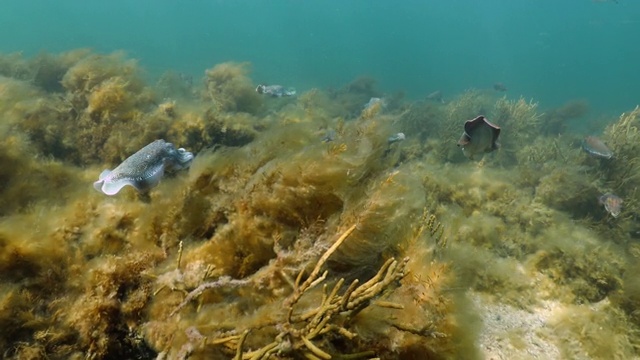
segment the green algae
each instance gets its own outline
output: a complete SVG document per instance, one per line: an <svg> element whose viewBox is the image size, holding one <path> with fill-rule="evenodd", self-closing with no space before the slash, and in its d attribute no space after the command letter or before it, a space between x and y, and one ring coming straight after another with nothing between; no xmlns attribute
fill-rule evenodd
<svg viewBox="0 0 640 360"><path fill-rule="evenodd" d="M569 104L544 116L533 100L500 98L486 91L469 90L448 103L409 102L396 95L383 107L363 109L365 102L382 94L372 78L361 78L335 91L313 89L291 99L268 99L255 94L248 64L224 63L205 71L202 82L191 83L170 72L150 86L138 64L121 53L101 54L80 50L62 54L41 54L30 60L14 54L0 57L0 313L0 346L6 358L262 358L279 351L280 358L323 357L410 359L483 358L483 313L470 294L484 294L489 302L534 312L544 303L558 304L542 334L565 358L637 357L639 284L636 277L638 193L638 109L623 115L606 128L603 137L617 155L610 161L592 159L579 150L579 138L567 132L562 121L584 115L586 104ZM115 164L157 137L198 153L189 171L166 179L142 202L130 188L116 197L105 197L90 188L100 171ZM482 113L502 128L501 149L476 162L467 161L455 145L464 121ZM622 215L613 220L597 202L597 195L612 190L626 201ZM503 355L514 359L527 351L526 329L509 336L515 352ZM402 130L408 140L389 146L386 138ZM333 141L322 141L328 130L336 132Z"/></svg>

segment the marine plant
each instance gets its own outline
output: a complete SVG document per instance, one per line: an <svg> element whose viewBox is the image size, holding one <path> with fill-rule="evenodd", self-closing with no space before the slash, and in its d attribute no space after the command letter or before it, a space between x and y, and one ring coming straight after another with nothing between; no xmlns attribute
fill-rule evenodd
<svg viewBox="0 0 640 360"><path fill-rule="evenodd" d="M571 134L549 136L541 125L536 102L499 98L487 91L469 90L447 104L407 103L398 96L393 106L361 116L364 104L381 94L372 80L361 80L336 91L315 89L290 99L243 98L256 95L246 65L227 63L208 70L204 84L191 84L187 94L179 76L167 76L155 86L146 85L139 66L122 56L76 52L25 59L19 56L1 57L0 98L0 256L0 344L5 358L183 358L258 359L339 358L422 359L503 357L527 358L538 349L555 349L558 356L591 358L638 357L640 284L633 275L640 250L635 242L636 180L637 108L606 129L603 139L617 154L610 162L590 158L579 149L581 139ZM126 189L115 197L106 197L90 188L101 171L159 137L198 153L189 171L165 179L142 200ZM503 148L479 162L469 162L455 145L465 121L482 113L503 127ZM626 200L622 215L613 220L595 199L602 190L614 191ZM523 313L542 326L511 328ZM402 130L407 140L389 144L388 137ZM497 336L510 346L489 348ZM615 341L602 341L602 333L611 334Z"/></svg>
<svg viewBox="0 0 640 360"><path fill-rule="evenodd" d="M531 144L541 133L541 124L540 119L541 115L537 113L538 104L532 101L526 101L523 97L516 100L508 100L505 96L496 101L492 114L491 121L500 126L505 133L500 139L501 149L496 155L497 159L501 164L510 166L515 165L515 153L522 148L522 144Z"/></svg>
<svg viewBox="0 0 640 360"><path fill-rule="evenodd" d="M228 62L219 64L212 68L205 71L205 96L211 100L214 110L219 112L233 111L253 113L257 112L262 105L262 99L260 95L256 93L255 87L247 76L249 69L249 63L240 63Z"/></svg>
<svg viewBox="0 0 640 360"><path fill-rule="evenodd" d="M565 133L569 124L567 123L571 120L582 118L589 112L589 103L583 99L577 99L568 102L559 107L550 109L543 114L541 123L542 125L542 132L547 135L557 135Z"/></svg>
<svg viewBox="0 0 640 360"><path fill-rule="evenodd" d="M484 91L473 89L469 89L445 105L445 116L440 118L438 122L429 130L432 138L444 140L444 143L438 144L438 146L432 146L439 161L447 161L462 162L467 160L459 149L456 144L463 131L464 122L481 114L486 114L493 104L493 100L490 94Z"/></svg>

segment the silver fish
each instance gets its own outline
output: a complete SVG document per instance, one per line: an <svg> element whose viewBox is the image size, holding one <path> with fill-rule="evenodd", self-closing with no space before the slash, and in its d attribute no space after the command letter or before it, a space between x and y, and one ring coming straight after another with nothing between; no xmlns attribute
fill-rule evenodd
<svg viewBox="0 0 640 360"><path fill-rule="evenodd" d="M269 95L273 97L293 96L296 94L296 90L293 88L286 88L280 85L267 85L261 84L256 87L256 93L262 94Z"/></svg>
<svg viewBox="0 0 640 360"><path fill-rule="evenodd" d="M620 215L622 207L623 202L625 201L616 195L609 193L603 195L598 198L600 204L604 205L605 209L615 218Z"/></svg>
<svg viewBox="0 0 640 360"><path fill-rule="evenodd" d="M473 159L475 154L481 154L491 152L499 148L497 141L501 128L488 121L484 116L479 116L471 120L466 121L464 127L464 131L457 144L462 149L465 156L470 159Z"/></svg>
<svg viewBox="0 0 640 360"><path fill-rule="evenodd" d="M611 159L614 155L612 151L607 147L605 143L598 138L591 136L586 136L582 143L582 149L590 155L596 157L607 159Z"/></svg>
<svg viewBox="0 0 640 360"><path fill-rule="evenodd" d="M164 174L165 170L171 172L189 167L194 155L182 148L176 149L173 144L166 142L165 140L159 139L147 145L126 159L118 166L112 170L104 170L100 175L98 181L94 182L94 189L102 192L107 195L115 195L125 186L129 185L141 192L145 192L157 185L160 181Z"/></svg>
<svg viewBox="0 0 640 360"><path fill-rule="evenodd" d="M438 90L431 93L426 96L426 100L428 100L441 103L443 104L445 103L442 92L439 90Z"/></svg>
<svg viewBox="0 0 640 360"><path fill-rule="evenodd" d="M381 106L379 107L384 108L388 105L385 99L376 97L372 97L363 107L364 110L368 110L372 108L374 106Z"/></svg>
<svg viewBox="0 0 640 360"><path fill-rule="evenodd" d="M406 138L405 134L401 132L400 132L393 135L388 138L388 144L390 144L401 141L405 140Z"/></svg>

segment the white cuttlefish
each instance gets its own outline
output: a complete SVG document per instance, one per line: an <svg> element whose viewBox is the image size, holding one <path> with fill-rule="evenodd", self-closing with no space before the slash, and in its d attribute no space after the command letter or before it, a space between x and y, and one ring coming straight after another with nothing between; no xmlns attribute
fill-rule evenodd
<svg viewBox="0 0 640 360"><path fill-rule="evenodd" d="M94 188L102 192L107 195L115 195L125 186L129 185L141 192L146 192L158 184L166 171L172 172L189 167L194 155L182 148L176 149L173 144L161 139L158 139L147 145L126 159L118 166L112 170L104 170L100 175L98 181L94 182Z"/></svg>

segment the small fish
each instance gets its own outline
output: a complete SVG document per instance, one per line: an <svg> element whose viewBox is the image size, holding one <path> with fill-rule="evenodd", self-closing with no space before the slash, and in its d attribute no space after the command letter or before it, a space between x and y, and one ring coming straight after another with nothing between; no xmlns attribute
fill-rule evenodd
<svg viewBox="0 0 640 360"><path fill-rule="evenodd" d="M392 144L403 141L406 139L405 133L400 132L390 136L387 140L388 142L388 146L384 153L383 152L383 157L385 157L391 152L393 147Z"/></svg>
<svg viewBox="0 0 640 360"><path fill-rule="evenodd" d="M609 193L603 195L598 198L600 204L604 205L606 211L610 213L614 218L618 217L621 211L623 202L625 201L616 195Z"/></svg>
<svg viewBox="0 0 640 360"><path fill-rule="evenodd" d="M406 139L405 134L401 132L400 132L393 135L388 138L388 144L391 144L397 142L402 141Z"/></svg>
<svg viewBox="0 0 640 360"><path fill-rule="evenodd" d="M285 88L280 85L267 85L261 84L256 87L256 92L260 94L265 94L274 97L294 96L296 94L296 90L293 88Z"/></svg>
<svg viewBox="0 0 640 360"><path fill-rule="evenodd" d="M380 106L380 108L385 108L387 104L385 99L374 97L373 97L363 106L364 110L370 110L374 108L372 107Z"/></svg>
<svg viewBox="0 0 640 360"><path fill-rule="evenodd" d="M428 100L441 103L445 103L443 99L443 95L441 91L439 90L438 90L431 93L426 96L426 100Z"/></svg>
<svg viewBox="0 0 640 360"><path fill-rule="evenodd" d="M105 170L99 175L99 180L94 183L94 189L102 192L107 195L115 195L125 186L129 185L141 192L145 192L157 185L163 176L165 171L175 171L189 167L194 155L182 148L176 149L173 144L169 143L161 139L154 141L126 159L118 166L113 170Z"/></svg>
<svg viewBox="0 0 640 360"><path fill-rule="evenodd" d="M457 144L462 150L465 156L470 159L473 159L474 155L491 152L499 148L499 144L497 142L501 129L497 126L488 121L485 117L481 115L471 120L466 121L464 125L464 131Z"/></svg>
<svg viewBox="0 0 640 360"><path fill-rule="evenodd" d="M592 136L588 136L583 139L582 145L582 149L590 155L595 157L607 159L611 159L614 155L612 151L607 147L605 143L598 138Z"/></svg>
<svg viewBox="0 0 640 360"><path fill-rule="evenodd" d="M322 137L322 142L325 143L331 142L335 140L337 136L337 135L336 131L332 129L328 129L325 134L323 138Z"/></svg>
<svg viewBox="0 0 640 360"><path fill-rule="evenodd" d="M496 91L502 92L506 92L507 91L507 87L502 83L500 82L493 84L493 89Z"/></svg>

